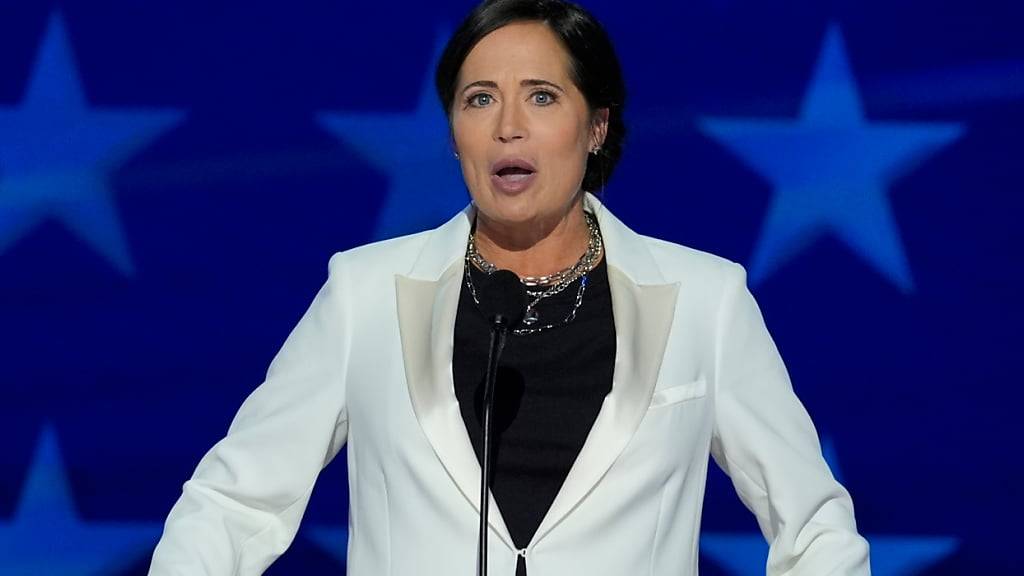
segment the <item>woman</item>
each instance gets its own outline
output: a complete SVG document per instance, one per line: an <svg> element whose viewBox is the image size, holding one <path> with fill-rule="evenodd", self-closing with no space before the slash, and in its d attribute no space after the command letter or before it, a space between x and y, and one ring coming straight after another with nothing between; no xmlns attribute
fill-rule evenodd
<svg viewBox="0 0 1024 576"><path fill-rule="evenodd" d="M530 306L506 345L498 387L498 433L490 509L489 570L493 576L591 574L696 574L699 522L709 453L725 469L771 545L768 575L868 574L868 545L856 530L850 497L828 472L810 419L796 397L739 266L708 254L635 234L585 191L601 188L621 154L624 88L612 46L598 23L580 7L557 0L500 0L480 5L455 32L437 69L437 85L472 204L436 230L357 248L331 257L328 280L269 368L266 380L242 405L226 437L205 456L171 512L150 575L259 574L291 543L318 473L347 442L350 499L348 573L358 576L389 574L468 575L475 565L481 442L478 397L487 355L487 325L479 310L480 285L495 268L512 270L528 285Z"/></svg>

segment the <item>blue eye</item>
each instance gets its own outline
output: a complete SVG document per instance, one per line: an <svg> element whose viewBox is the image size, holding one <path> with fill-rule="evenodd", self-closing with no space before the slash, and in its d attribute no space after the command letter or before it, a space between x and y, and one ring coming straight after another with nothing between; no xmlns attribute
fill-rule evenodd
<svg viewBox="0 0 1024 576"><path fill-rule="evenodd" d="M489 104L492 98L490 94L484 93L478 93L468 97L466 101L470 106L479 107L485 106Z"/></svg>
<svg viewBox="0 0 1024 576"><path fill-rule="evenodd" d="M553 93L546 91L540 91L533 93L534 102L539 105L546 106L551 104L555 102L557 98Z"/></svg>

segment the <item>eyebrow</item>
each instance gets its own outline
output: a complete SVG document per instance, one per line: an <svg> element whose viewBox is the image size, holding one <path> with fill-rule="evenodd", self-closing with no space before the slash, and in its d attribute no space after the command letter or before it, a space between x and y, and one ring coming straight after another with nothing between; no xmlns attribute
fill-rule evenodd
<svg viewBox="0 0 1024 576"><path fill-rule="evenodd" d="M535 86L546 86L551 87L559 91L564 93L565 91L562 87L552 82L541 79L525 79L520 82L520 87ZM498 87L495 82L487 80L479 80L466 85L459 93L463 93L473 87L479 86L497 89Z"/></svg>

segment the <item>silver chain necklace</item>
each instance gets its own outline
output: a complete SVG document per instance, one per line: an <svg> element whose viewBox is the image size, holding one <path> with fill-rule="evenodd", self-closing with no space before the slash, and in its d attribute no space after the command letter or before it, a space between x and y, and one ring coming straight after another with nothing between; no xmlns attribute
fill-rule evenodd
<svg viewBox="0 0 1024 576"><path fill-rule="evenodd" d="M573 322L580 306L588 283L588 275L598 264L603 251L603 243L595 218L588 212L584 212L589 232L589 237L587 250L574 265L549 275L524 277L520 280L528 288L526 292L531 299L522 322L525 326L511 330L514 335L528 335ZM565 318L558 322L537 326L540 317L536 307L540 301L563 291L578 279L580 283L573 306ZM476 304L480 304L472 279L470 267L474 265L485 273L490 274L496 271L497 267L482 257L476 249L474 235L470 232L465 259L465 273L466 283ZM530 290L529 288L538 286L544 289Z"/></svg>
<svg viewBox="0 0 1024 576"><path fill-rule="evenodd" d="M521 278L521 282L527 287L548 286L559 283L569 277L577 278L582 274L592 270L600 258L603 246L599 229L595 217L588 212L584 212L586 224L588 228L589 236L587 249L577 262L572 266L548 275L538 276L526 276ZM475 244L475 234L471 232L468 240L466 257L481 270L489 274L497 271L497 267L488 261L479 254Z"/></svg>

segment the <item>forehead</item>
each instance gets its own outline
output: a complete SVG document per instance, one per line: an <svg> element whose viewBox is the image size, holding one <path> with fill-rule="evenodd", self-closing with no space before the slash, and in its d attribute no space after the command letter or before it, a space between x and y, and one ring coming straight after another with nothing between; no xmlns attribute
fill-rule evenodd
<svg viewBox="0 0 1024 576"><path fill-rule="evenodd" d="M501 76L520 77L533 77L551 80L566 80L569 76L569 55L555 34L543 22L517 22L501 27L483 37L472 49L465 59L460 69L459 84L483 80L499 80Z"/></svg>

